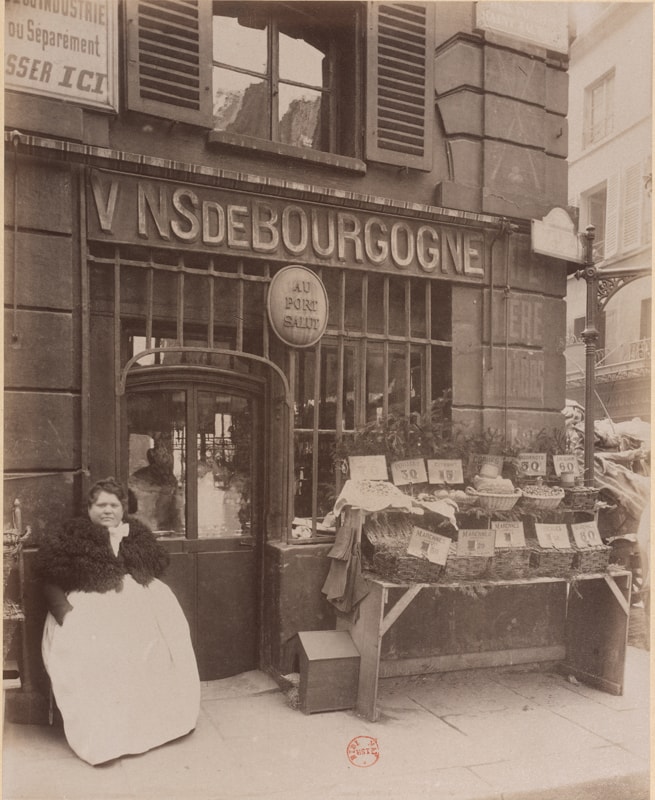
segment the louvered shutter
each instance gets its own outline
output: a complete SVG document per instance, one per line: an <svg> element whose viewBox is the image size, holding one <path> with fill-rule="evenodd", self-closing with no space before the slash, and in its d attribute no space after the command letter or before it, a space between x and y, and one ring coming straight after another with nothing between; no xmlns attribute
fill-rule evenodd
<svg viewBox="0 0 655 800"><path fill-rule="evenodd" d="M211 45L212 23L212 4L203 0L126 0L127 42L127 100L128 108L157 116L212 128L212 105L211 98L212 56Z"/></svg>
<svg viewBox="0 0 655 800"><path fill-rule="evenodd" d="M397 3L369 2L368 9L366 102L367 110L366 156L370 160L428 171L432 168L434 105L434 3Z"/></svg>
<svg viewBox="0 0 655 800"><path fill-rule="evenodd" d="M641 243L642 190L642 164L638 163L625 170L623 184L623 210L622 233L622 246L624 252L638 247Z"/></svg>
<svg viewBox="0 0 655 800"><path fill-rule="evenodd" d="M618 216L619 204L619 178L618 174L614 174L607 179L606 188L606 204L605 227L604 258L607 259L616 253L618 248L618 242L619 220Z"/></svg>

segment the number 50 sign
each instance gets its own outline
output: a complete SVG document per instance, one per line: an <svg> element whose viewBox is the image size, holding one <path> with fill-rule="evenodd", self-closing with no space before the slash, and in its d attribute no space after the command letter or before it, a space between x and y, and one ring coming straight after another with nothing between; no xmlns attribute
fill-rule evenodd
<svg viewBox="0 0 655 800"><path fill-rule="evenodd" d="M541 476L546 475L546 453L521 453L518 457L519 470L522 475Z"/></svg>

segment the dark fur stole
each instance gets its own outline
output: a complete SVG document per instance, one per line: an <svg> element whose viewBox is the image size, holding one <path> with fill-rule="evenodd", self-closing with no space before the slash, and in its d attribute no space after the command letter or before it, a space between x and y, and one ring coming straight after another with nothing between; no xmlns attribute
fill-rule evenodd
<svg viewBox="0 0 655 800"><path fill-rule="evenodd" d="M47 534L39 548L36 561L37 574L44 583L53 584L66 591L105 592L122 588L123 575L130 574L139 584L146 585L163 573L169 562L168 554L149 529L134 517L126 517L130 532L120 543L118 557L114 556L107 529L93 524L88 518L77 518L69 521L61 528Z"/></svg>

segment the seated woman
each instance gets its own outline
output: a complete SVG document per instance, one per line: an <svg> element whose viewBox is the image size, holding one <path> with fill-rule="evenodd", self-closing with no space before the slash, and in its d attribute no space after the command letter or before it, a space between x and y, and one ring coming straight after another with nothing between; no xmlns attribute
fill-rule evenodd
<svg viewBox="0 0 655 800"><path fill-rule="evenodd" d="M37 568L49 606L42 642L42 655L62 717L67 741L78 756L93 765L124 755L141 753L192 731L199 713L200 683L186 619L172 591L159 579L168 564L168 554L148 528L134 518L125 516L126 494L122 486L110 477L92 486L88 498L88 516L72 520L48 535L38 551Z"/></svg>

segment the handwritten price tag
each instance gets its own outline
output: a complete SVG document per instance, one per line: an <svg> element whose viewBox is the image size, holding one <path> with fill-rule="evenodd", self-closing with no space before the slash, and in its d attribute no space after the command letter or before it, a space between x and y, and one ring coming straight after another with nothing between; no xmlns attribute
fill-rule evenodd
<svg viewBox="0 0 655 800"><path fill-rule="evenodd" d="M579 473L577 459L575 455L554 455L553 458L554 469L557 476L568 475L578 476Z"/></svg>
<svg viewBox="0 0 655 800"><path fill-rule="evenodd" d="M539 476L546 476L546 453L523 453L518 456L519 471L522 475Z"/></svg>
<svg viewBox="0 0 655 800"><path fill-rule="evenodd" d="M566 549L571 548L566 524L550 524L536 523L535 527L539 543L543 548Z"/></svg>
<svg viewBox="0 0 655 800"><path fill-rule="evenodd" d="M458 532L457 551L457 556L493 556L494 552L495 535L495 531L488 529L462 529Z"/></svg>
<svg viewBox="0 0 655 800"><path fill-rule="evenodd" d="M420 558L424 558L435 564L445 565L451 543L449 538L418 527L414 527L408 544L407 553Z"/></svg>
<svg viewBox="0 0 655 800"><path fill-rule="evenodd" d="M460 484L464 482L462 460L429 459L427 462L428 480L430 484Z"/></svg>
<svg viewBox="0 0 655 800"><path fill-rule="evenodd" d="M495 532L495 548L524 547L526 544L523 523L520 521L491 521L492 528Z"/></svg>
<svg viewBox="0 0 655 800"><path fill-rule="evenodd" d="M602 545L602 541L596 523L594 522L587 522L583 523L572 524L571 528L576 545L580 548L596 547Z"/></svg>
<svg viewBox="0 0 655 800"><path fill-rule="evenodd" d="M388 475L385 455L373 455L369 456L352 456L348 457L350 476L351 480L381 480L388 481Z"/></svg>
<svg viewBox="0 0 655 800"><path fill-rule="evenodd" d="M494 464L498 469L499 473L502 472L504 462L504 458L502 455L480 454L470 454L467 467L469 474L472 475L479 473L483 463Z"/></svg>
<svg viewBox="0 0 655 800"><path fill-rule="evenodd" d="M411 459L402 461L394 462L391 465L391 471L393 483L397 485L402 485L422 483L426 483L428 480L424 459Z"/></svg>

